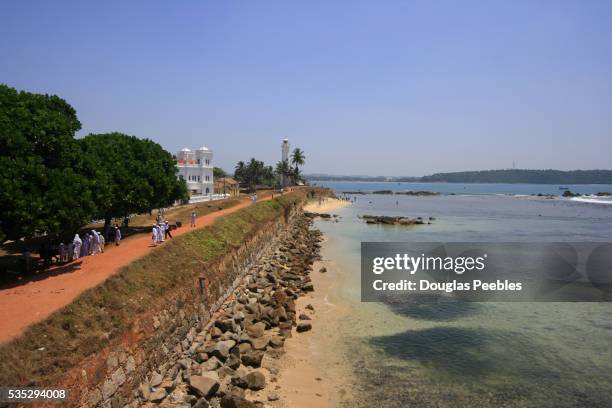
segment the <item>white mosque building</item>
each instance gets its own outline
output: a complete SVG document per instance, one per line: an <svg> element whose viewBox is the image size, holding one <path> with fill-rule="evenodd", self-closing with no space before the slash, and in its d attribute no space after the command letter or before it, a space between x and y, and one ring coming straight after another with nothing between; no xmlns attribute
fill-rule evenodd
<svg viewBox="0 0 612 408"><path fill-rule="evenodd" d="M178 177L186 181L188 190L193 201L194 196L208 196L211 200L214 191L213 168L213 151L204 146L196 150L185 148L179 151L176 156L178 171L179 169Z"/></svg>

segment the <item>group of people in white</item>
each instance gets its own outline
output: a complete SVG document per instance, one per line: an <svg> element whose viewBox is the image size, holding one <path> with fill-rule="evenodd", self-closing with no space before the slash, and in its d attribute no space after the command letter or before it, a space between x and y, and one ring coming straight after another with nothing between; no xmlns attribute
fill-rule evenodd
<svg viewBox="0 0 612 408"><path fill-rule="evenodd" d="M168 238L172 238L171 230L171 226L169 225L168 221L163 221L159 220L159 221L153 224L151 237L153 246L157 246L157 245L162 243Z"/></svg>
<svg viewBox="0 0 612 408"><path fill-rule="evenodd" d="M59 245L59 254L58 263L62 264L71 262L85 256L93 256L99 253L103 253L106 242L103 234L101 234L94 229L90 230L92 232L84 233L82 238L77 232L72 241L68 243L61 242ZM115 245L119 245L120 241L122 237L120 228L116 225L115 225L113 234Z"/></svg>

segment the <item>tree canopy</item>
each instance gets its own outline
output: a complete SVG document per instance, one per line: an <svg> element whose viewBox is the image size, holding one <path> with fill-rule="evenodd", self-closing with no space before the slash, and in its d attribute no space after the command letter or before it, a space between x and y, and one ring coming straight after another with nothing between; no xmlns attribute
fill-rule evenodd
<svg viewBox="0 0 612 408"><path fill-rule="evenodd" d="M78 141L86 163L84 167L88 177L95 181L97 191L96 195L97 207L96 217L105 219L107 223L114 217L120 217L135 213L149 212L154 209L168 206L177 200L186 198L187 192L185 182L176 177L176 164L174 158L158 144L150 140L115 132L106 134L91 134Z"/></svg>
<svg viewBox="0 0 612 408"><path fill-rule="evenodd" d="M254 157L249 162L245 164L243 161L238 162L235 168L234 178L241 183L246 184L251 191L253 191L257 185L263 185L272 186L277 183L272 166L267 166L261 161L256 160Z"/></svg>
<svg viewBox="0 0 612 408"><path fill-rule="evenodd" d="M227 176L227 173L221 168L217 167L213 167L213 179L217 179L222 178Z"/></svg>
<svg viewBox="0 0 612 408"><path fill-rule="evenodd" d="M95 204L92 198L90 180L80 173L80 156L74 136L81 126L74 109L60 97L18 91L5 85L0 85L0 243L9 238L13 240L44 233L57 235L77 228L89 219L95 208Z"/></svg>
<svg viewBox="0 0 612 408"><path fill-rule="evenodd" d="M0 242L42 235L57 237L72 233L95 218L103 218L108 222L114 217L150 211L155 208L164 207L187 196L185 182L176 178L176 163L172 156L158 144L148 140L117 133L93 135L77 140L74 136L81 126L74 109L60 97L19 91L0 84Z"/></svg>

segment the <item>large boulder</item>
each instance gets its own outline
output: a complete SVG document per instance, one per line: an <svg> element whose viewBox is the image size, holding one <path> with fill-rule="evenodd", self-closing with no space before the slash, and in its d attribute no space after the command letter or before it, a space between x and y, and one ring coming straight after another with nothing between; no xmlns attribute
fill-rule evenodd
<svg viewBox="0 0 612 408"><path fill-rule="evenodd" d="M199 376L191 376L189 382L190 388L197 395L209 399L216 393L219 387L219 383L218 378L215 378L211 375L203 375Z"/></svg>
<svg viewBox="0 0 612 408"><path fill-rule="evenodd" d="M247 326L246 330L248 334L251 338L255 338L262 337L266 328L265 323L261 322L260 322Z"/></svg>
<svg viewBox="0 0 612 408"><path fill-rule="evenodd" d="M312 329L312 325L309 323L299 323L296 328L297 332L304 332L308 331Z"/></svg>
<svg viewBox="0 0 612 408"><path fill-rule="evenodd" d="M262 359L263 359L264 353L263 351L250 351L252 352L248 352L241 355L241 359L244 365L249 366L256 367L260 367Z"/></svg>
<svg viewBox="0 0 612 408"><path fill-rule="evenodd" d="M203 371L211 371L215 370L222 365L222 364L216 356L214 356L209 359L201 364L200 366Z"/></svg>
<svg viewBox="0 0 612 408"><path fill-rule="evenodd" d="M253 402L249 401L242 397L235 395L226 395L221 399L220 404L221 408L256 408L259 406Z"/></svg>
<svg viewBox="0 0 612 408"><path fill-rule="evenodd" d="M237 343L233 340L226 340L217 342L215 348L212 350L211 355L218 358L219 360L224 361L229 357L230 351Z"/></svg>
<svg viewBox="0 0 612 408"><path fill-rule="evenodd" d="M248 388L252 390L262 390L265 386L265 376L261 372L257 371L253 371L245 376L244 379L246 383Z"/></svg>
<svg viewBox="0 0 612 408"><path fill-rule="evenodd" d="M270 340L266 337L258 337L260 338L251 339L251 344L253 349L256 350L264 350L267 348L269 341Z"/></svg>

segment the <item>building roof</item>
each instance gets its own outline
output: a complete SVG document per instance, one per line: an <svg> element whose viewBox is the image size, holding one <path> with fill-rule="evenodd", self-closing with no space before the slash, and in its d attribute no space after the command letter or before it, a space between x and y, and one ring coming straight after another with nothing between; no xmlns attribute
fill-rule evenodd
<svg viewBox="0 0 612 408"><path fill-rule="evenodd" d="M190 152L192 151L188 148L185 148L181 149L181 152Z"/></svg>
<svg viewBox="0 0 612 408"><path fill-rule="evenodd" d="M224 182L226 185L230 185L239 184L236 180L230 177L224 177L220 178L217 178L214 180L215 184L223 185Z"/></svg>
<svg viewBox="0 0 612 408"><path fill-rule="evenodd" d="M206 151L210 150L205 146L200 147L198 150L201 151Z"/></svg>

